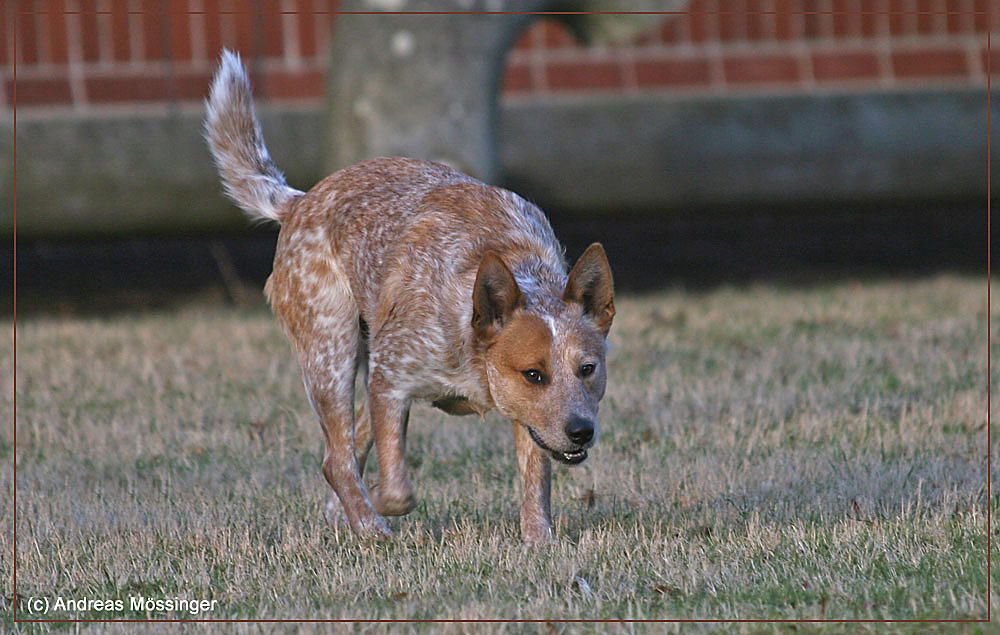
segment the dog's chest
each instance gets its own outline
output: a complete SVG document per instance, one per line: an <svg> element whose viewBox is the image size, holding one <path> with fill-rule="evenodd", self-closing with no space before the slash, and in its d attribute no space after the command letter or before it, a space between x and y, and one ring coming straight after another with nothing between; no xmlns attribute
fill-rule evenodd
<svg viewBox="0 0 1000 635"><path fill-rule="evenodd" d="M441 371L429 373L413 384L409 391L412 398L429 401L436 407L450 414L483 414L491 409L488 390L478 378L478 373L469 368L465 374Z"/></svg>

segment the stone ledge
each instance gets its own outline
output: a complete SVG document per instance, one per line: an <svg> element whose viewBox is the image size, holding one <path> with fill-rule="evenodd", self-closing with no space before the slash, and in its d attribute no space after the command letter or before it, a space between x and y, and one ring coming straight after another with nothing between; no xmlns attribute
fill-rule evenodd
<svg viewBox="0 0 1000 635"><path fill-rule="evenodd" d="M545 207L578 214L656 210L665 214L695 208L868 202L967 199L986 196L986 95L984 90L908 91L810 96L587 98L505 103L500 109L498 146L504 182ZM171 233L186 234L246 228L246 220L223 198L201 135L201 112L180 112L84 117L37 117L17 123L17 229L19 238ZM293 186L307 188L323 177L322 111L261 109L264 131L272 155ZM9 235L13 230L13 121L0 121L0 228Z"/></svg>

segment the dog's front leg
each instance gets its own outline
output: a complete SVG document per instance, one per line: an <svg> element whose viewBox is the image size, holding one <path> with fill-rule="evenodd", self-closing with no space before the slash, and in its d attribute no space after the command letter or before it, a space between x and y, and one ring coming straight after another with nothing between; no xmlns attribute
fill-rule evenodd
<svg viewBox="0 0 1000 635"><path fill-rule="evenodd" d="M408 514L417 504L408 477L405 459L405 441L409 412L409 402L390 393L389 386L377 369L372 374L368 388L368 411L374 436L379 468L378 484L371 491L372 501L375 509L379 514L396 516Z"/></svg>
<svg viewBox="0 0 1000 635"><path fill-rule="evenodd" d="M520 524L522 539L528 544L543 544L553 541L550 502L551 480L551 465L549 457L533 441L526 427L515 421L513 425L521 488Z"/></svg>

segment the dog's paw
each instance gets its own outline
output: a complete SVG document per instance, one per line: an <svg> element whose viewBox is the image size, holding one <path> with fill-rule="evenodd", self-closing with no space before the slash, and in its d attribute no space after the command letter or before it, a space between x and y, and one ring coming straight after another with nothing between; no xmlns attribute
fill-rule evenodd
<svg viewBox="0 0 1000 635"><path fill-rule="evenodd" d="M521 531L521 535L523 543L529 546L540 546L554 543L555 539L554 534L550 526L540 524L528 526L522 525Z"/></svg>
<svg viewBox="0 0 1000 635"><path fill-rule="evenodd" d="M339 500L333 496L324 506L323 510L324 518L331 527L348 529L362 539L381 540L392 538L393 534L380 516L376 515L366 519L359 519L356 525L352 524Z"/></svg>
<svg viewBox="0 0 1000 635"><path fill-rule="evenodd" d="M342 505L336 497L334 497L327 501L323 508L323 515L328 524L333 527L345 527L349 528L347 517Z"/></svg>
<svg viewBox="0 0 1000 635"><path fill-rule="evenodd" d="M412 491L396 492L383 492L380 487L377 485L370 489L370 496L375 510L380 514L386 516L401 516L409 513L416 507L416 499Z"/></svg>
<svg viewBox="0 0 1000 635"><path fill-rule="evenodd" d="M358 537L365 540L374 540L379 541L391 539L394 535L392 531L385 523L384 519L377 515L369 519L364 519L360 520L357 527L351 526Z"/></svg>

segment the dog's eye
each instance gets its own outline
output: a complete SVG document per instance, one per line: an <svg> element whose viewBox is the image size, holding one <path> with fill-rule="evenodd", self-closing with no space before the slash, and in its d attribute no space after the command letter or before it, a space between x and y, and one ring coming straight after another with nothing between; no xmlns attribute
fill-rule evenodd
<svg viewBox="0 0 1000 635"><path fill-rule="evenodd" d="M580 367L579 372L580 376L585 377L592 375L596 369L596 365L593 363L585 363Z"/></svg>
<svg viewBox="0 0 1000 635"><path fill-rule="evenodd" d="M522 374L528 382L536 385L544 383L545 377L540 371L532 369L528 370L522 371Z"/></svg>

